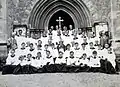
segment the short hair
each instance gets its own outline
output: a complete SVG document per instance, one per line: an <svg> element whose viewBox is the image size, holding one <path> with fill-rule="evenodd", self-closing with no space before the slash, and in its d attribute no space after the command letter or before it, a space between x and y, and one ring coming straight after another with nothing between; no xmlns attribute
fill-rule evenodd
<svg viewBox="0 0 120 87"><path fill-rule="evenodd" d="M83 53L83 55L88 55L85 53Z"/></svg>
<svg viewBox="0 0 120 87"><path fill-rule="evenodd" d="M33 43L30 43L29 46L32 45L33 47Z"/></svg>
<svg viewBox="0 0 120 87"><path fill-rule="evenodd" d="M25 44L25 43L24 41L21 45Z"/></svg>
<svg viewBox="0 0 120 87"><path fill-rule="evenodd" d="M37 52L37 54L41 54L41 52Z"/></svg>
<svg viewBox="0 0 120 87"><path fill-rule="evenodd" d="M47 44L43 45L46 46L50 46Z"/></svg>
<svg viewBox="0 0 120 87"><path fill-rule="evenodd" d="M19 32L21 31L23 30L19 30Z"/></svg>
<svg viewBox="0 0 120 87"><path fill-rule="evenodd" d="M38 42L42 42L42 40L38 40Z"/></svg>
<svg viewBox="0 0 120 87"><path fill-rule="evenodd" d="M51 52L47 50L46 53L48 52L49 53Z"/></svg>
<svg viewBox="0 0 120 87"><path fill-rule="evenodd" d="M97 54L97 51L94 51L91 53L96 54Z"/></svg>
<svg viewBox="0 0 120 87"><path fill-rule="evenodd" d="M74 53L74 51L70 51L70 53Z"/></svg>
<svg viewBox="0 0 120 87"><path fill-rule="evenodd" d="M62 51L59 51L59 55L60 53L64 54L63 53Z"/></svg>
<svg viewBox="0 0 120 87"><path fill-rule="evenodd" d="M32 56L32 54L28 53L30 54L27 54L27 57L29 55Z"/></svg>
<svg viewBox="0 0 120 87"><path fill-rule="evenodd" d="M15 52L15 49L12 49L10 50Z"/></svg>
<svg viewBox="0 0 120 87"><path fill-rule="evenodd" d="M91 44L93 44L93 42L88 43Z"/></svg>
<svg viewBox="0 0 120 87"><path fill-rule="evenodd" d="M75 44L79 44L77 41Z"/></svg>
<svg viewBox="0 0 120 87"><path fill-rule="evenodd" d="M69 44L67 44L66 47L68 46L72 46Z"/></svg>

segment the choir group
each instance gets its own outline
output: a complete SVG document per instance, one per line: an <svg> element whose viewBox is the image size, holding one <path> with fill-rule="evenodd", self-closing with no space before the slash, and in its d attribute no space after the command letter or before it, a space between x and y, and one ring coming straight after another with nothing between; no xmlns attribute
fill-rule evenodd
<svg viewBox="0 0 120 87"><path fill-rule="evenodd" d="M37 38L37 35L32 36L31 34L31 37L26 37L22 34L22 30L13 33L11 38L8 41L8 50L9 50L7 59L6 60L6 64L3 68L2 74L24 74L41 73L45 73L64 72L100 72L104 73L115 74L116 73L115 66L115 55L114 51L112 47L112 41L110 40L110 36L108 31L103 31L99 32L99 37L96 37L94 32L88 32L84 31L81 29L72 29L72 25L68 31L67 27L63 27L63 30L57 28L59 27L57 25L55 31L53 26L51 26L51 28L47 31L46 29L40 36L40 38Z"/></svg>

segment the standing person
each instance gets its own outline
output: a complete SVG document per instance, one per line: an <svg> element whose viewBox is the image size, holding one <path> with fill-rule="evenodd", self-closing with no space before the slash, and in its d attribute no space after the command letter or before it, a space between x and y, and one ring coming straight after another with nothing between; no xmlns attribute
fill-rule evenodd
<svg viewBox="0 0 120 87"><path fill-rule="evenodd" d="M9 39L10 45L10 49L14 49L14 44L18 45L17 44L17 40L15 39L15 35L11 35L13 36Z"/></svg>

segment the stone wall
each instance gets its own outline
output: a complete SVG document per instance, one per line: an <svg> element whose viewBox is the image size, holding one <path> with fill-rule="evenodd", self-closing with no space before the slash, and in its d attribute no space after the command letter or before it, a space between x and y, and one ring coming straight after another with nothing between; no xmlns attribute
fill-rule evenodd
<svg viewBox="0 0 120 87"><path fill-rule="evenodd" d="M6 0L0 0L0 43L5 43L5 39L7 38L7 34L6 23Z"/></svg>
<svg viewBox="0 0 120 87"><path fill-rule="evenodd" d="M20 24L22 23L26 23L27 24L30 13L35 4L38 0L7 0L7 7L8 7L7 11L8 15L7 14L8 18L8 22L7 20L8 25L8 29L11 30L12 28L12 24L13 26L14 22L16 22ZM109 23L111 27L111 5L110 0L83 0L83 1L86 5L90 11L91 15L91 19L93 23L97 21L97 22L99 21L103 21L107 22L105 21L109 22Z"/></svg>
<svg viewBox="0 0 120 87"><path fill-rule="evenodd" d="M114 38L115 39L120 39L120 0L83 0L83 1L86 5L90 11L91 15L91 19L93 23L96 22L100 21L107 22L109 23L109 27L112 32L113 32ZM7 25L7 29L10 31L12 31L12 26L14 23L23 24L21 23L26 24L27 24L28 20L29 17L32 10L32 9L38 0L7 0ZM8 32L8 36L9 36L11 32ZM4 1L2 0L4 2L5 0ZM115 29L112 29L113 28Z"/></svg>

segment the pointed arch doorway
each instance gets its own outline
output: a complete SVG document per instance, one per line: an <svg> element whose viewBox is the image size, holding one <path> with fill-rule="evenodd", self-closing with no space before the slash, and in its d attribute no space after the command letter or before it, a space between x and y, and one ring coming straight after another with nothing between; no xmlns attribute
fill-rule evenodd
<svg viewBox="0 0 120 87"><path fill-rule="evenodd" d="M52 25L54 28L54 30L56 26L59 26L59 22L56 21L59 19L60 16L62 21L63 20L61 23L62 30L64 26L68 27L66 28L69 29L69 25L72 25L74 30L75 26L73 20L69 14L64 11L61 10L57 12L50 18L48 27L49 29Z"/></svg>
<svg viewBox="0 0 120 87"><path fill-rule="evenodd" d="M54 19L55 15L61 11L61 13L65 14L65 16L69 16L68 17L64 19L65 18L61 18L66 21L67 19L68 21L70 17L70 23L75 27L73 28L77 28L90 27L92 23L91 24L91 20L90 16L91 17L89 9L87 7L82 0L39 0L35 5L32 10L29 18L28 23L29 25L30 23L31 27L38 29L49 29L49 25L50 26L53 24L51 20L56 20ZM68 27L67 21L66 24ZM55 25L54 26L57 24L54 22Z"/></svg>

